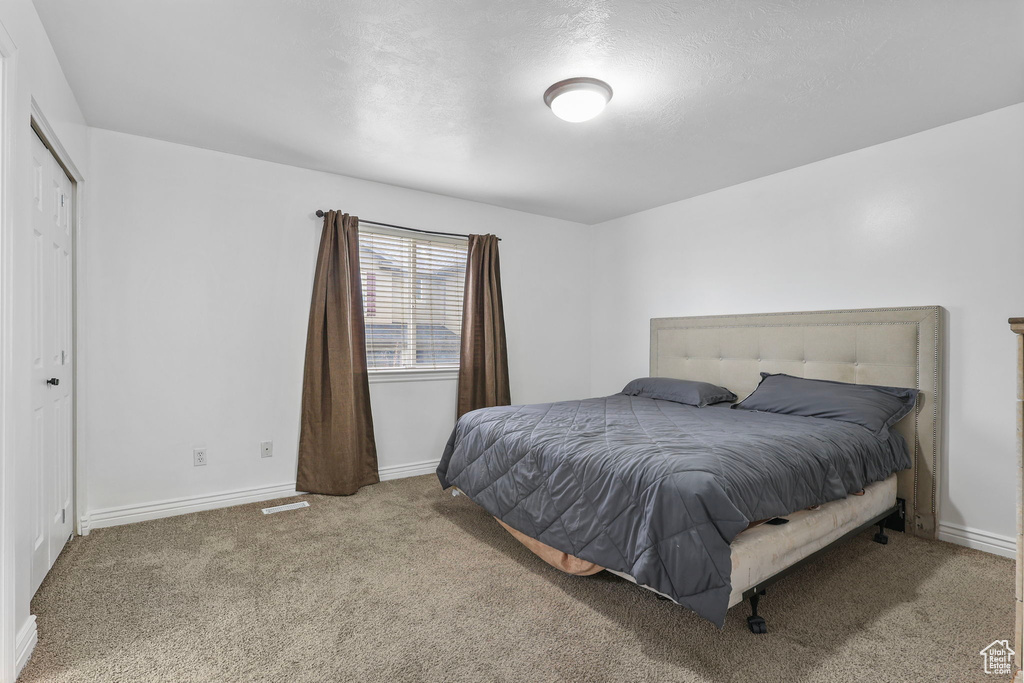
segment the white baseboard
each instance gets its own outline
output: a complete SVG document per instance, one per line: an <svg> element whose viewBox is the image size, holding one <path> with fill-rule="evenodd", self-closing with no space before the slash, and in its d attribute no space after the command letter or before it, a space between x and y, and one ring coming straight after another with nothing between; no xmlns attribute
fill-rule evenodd
<svg viewBox="0 0 1024 683"><path fill-rule="evenodd" d="M80 522L86 534L89 530L132 523L214 509L298 495L293 483L239 490L217 494L172 499L150 503L91 510Z"/></svg>
<svg viewBox="0 0 1024 683"><path fill-rule="evenodd" d="M417 476L434 473L439 465L439 459L433 459L411 463L391 466L378 469L379 477L381 481Z"/></svg>
<svg viewBox="0 0 1024 683"><path fill-rule="evenodd" d="M194 497L184 497L149 503L115 507L88 511L79 521L80 534L86 535L93 529L127 524L195 512L299 495L293 482L273 486L254 488ZM379 476L382 481L429 474L436 470L439 460L435 459L379 468Z"/></svg>
<svg viewBox="0 0 1024 683"><path fill-rule="evenodd" d="M36 621L35 615L30 615L17 634L15 656L15 677L17 677L29 660L38 640Z"/></svg>
<svg viewBox="0 0 1024 683"><path fill-rule="evenodd" d="M954 524L939 522L937 537L940 540L1010 558L1016 558L1016 540L1010 536L1005 536Z"/></svg>

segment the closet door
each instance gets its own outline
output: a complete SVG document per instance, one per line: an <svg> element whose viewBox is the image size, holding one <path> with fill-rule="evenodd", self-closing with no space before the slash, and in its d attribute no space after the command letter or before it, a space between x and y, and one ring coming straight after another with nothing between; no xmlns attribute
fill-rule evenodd
<svg viewBox="0 0 1024 683"><path fill-rule="evenodd" d="M73 402L72 313L73 299L71 182L51 152L38 137L33 136L32 173L32 347L32 414L31 431L33 462L33 504L30 511L33 527L32 584L33 593L38 588L72 533L73 515L73 465L72 452L74 409Z"/></svg>

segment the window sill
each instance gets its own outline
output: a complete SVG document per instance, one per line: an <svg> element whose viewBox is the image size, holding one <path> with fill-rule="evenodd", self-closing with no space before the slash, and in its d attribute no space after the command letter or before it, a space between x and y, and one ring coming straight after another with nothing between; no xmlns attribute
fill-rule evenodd
<svg viewBox="0 0 1024 683"><path fill-rule="evenodd" d="M425 369L421 370L411 369L385 370L368 370L368 379L370 384L400 382L429 381L458 381L458 368L446 368L444 369Z"/></svg>

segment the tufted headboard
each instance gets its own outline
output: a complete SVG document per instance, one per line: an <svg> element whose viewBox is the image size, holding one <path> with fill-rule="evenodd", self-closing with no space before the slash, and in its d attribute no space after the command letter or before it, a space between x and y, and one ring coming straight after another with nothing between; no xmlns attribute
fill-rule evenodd
<svg viewBox="0 0 1024 683"><path fill-rule="evenodd" d="M729 388L742 399L757 387L760 372L784 373L807 378L836 380L845 382L918 388L921 392L916 410L896 425L911 450L912 468L898 475L898 496L907 500L907 532L934 539L936 531L939 471L943 434L942 427L944 308L934 306L926 307L848 310L651 319L650 375L705 381Z"/></svg>

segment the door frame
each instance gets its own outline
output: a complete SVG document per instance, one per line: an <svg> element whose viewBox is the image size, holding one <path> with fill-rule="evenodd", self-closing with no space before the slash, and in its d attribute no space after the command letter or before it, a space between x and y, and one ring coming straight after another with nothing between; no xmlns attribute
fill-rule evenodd
<svg viewBox="0 0 1024 683"><path fill-rule="evenodd" d="M73 370L73 385L72 398L73 408L71 444L73 469L72 476L73 533L88 535L88 522L85 510L85 472L78 447L78 436L81 432L82 414L79 408L82 376L81 352L82 346L79 342L78 300L83 278L79 255L82 241L82 213L81 206L84 178L59 139L34 97L31 97L30 127L49 150L72 182L72 192L69 216L72 244L72 279L71 322Z"/></svg>
<svg viewBox="0 0 1024 683"><path fill-rule="evenodd" d="M0 498L0 558L0 681L14 681L16 673L15 574L15 540L14 507L15 485L13 476L15 407L18 396L11 378L13 368L13 326L14 286L13 257L14 231L11 187L16 135L13 113L13 100L16 94L17 48L6 28L0 22Z"/></svg>

